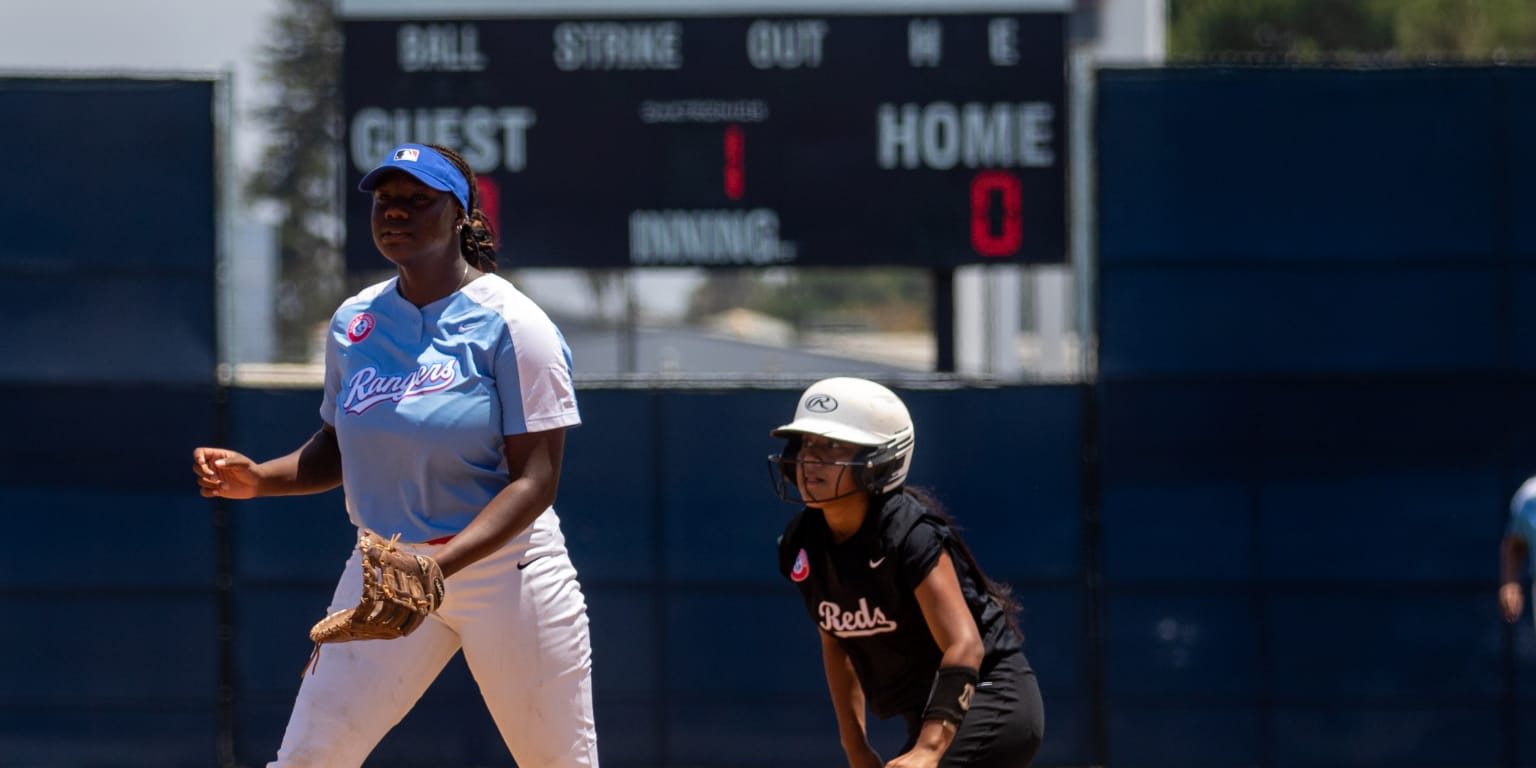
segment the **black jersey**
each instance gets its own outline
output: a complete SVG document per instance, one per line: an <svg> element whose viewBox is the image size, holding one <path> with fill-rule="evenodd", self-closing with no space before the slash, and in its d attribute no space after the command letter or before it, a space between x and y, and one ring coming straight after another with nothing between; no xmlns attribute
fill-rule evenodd
<svg viewBox="0 0 1536 768"><path fill-rule="evenodd" d="M881 719L922 711L942 655L929 630L915 594L916 587L932 570L945 550L955 565L963 595L978 626L984 649L983 668L1022 647L1022 638L1008 625L1007 616L957 548L955 535L947 523L911 496L898 492L872 499L870 509L860 529L844 542L835 542L820 510L805 507L790 521L779 541L780 572L797 585L811 618L824 631L835 637L850 659L871 710Z"/></svg>

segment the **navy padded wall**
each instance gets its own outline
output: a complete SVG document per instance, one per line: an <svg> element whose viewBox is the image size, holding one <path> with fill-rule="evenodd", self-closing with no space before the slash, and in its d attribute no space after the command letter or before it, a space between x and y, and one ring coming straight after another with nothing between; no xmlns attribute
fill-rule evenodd
<svg viewBox="0 0 1536 768"><path fill-rule="evenodd" d="M10 234L0 254L0 303L9 309L12 325L0 345L0 381L183 382L213 384L216 370L214 278L216 256L215 83L210 80L0 77L0 113L9 146L27 148L6 155L10 184L0 191L0 227Z"/></svg>

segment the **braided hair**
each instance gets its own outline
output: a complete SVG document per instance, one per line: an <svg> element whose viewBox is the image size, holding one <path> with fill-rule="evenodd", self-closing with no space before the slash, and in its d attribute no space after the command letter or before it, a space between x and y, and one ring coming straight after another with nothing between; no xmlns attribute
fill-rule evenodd
<svg viewBox="0 0 1536 768"><path fill-rule="evenodd" d="M458 169L468 182L469 193L468 200L470 210L466 211L466 225L460 231L460 245L461 255L470 265L483 272L495 272L497 268L496 261L497 242L490 221L481 208L475 173L464 158L455 151L443 145L427 144L438 152Z"/></svg>

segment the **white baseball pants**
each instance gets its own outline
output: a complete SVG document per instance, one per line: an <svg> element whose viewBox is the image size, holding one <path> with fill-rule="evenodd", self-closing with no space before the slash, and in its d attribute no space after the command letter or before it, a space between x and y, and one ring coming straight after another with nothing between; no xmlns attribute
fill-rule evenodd
<svg viewBox="0 0 1536 768"><path fill-rule="evenodd" d="M268 768L351 768L359 766L387 732L403 718L460 648L502 737L520 768L599 768L591 691L591 659L586 604L553 509L498 551L448 578L443 605L408 638L359 641L322 646L312 673L304 677L277 758ZM360 555L354 548L327 611L355 606L362 590ZM402 544L404 548L430 555L436 545Z"/></svg>

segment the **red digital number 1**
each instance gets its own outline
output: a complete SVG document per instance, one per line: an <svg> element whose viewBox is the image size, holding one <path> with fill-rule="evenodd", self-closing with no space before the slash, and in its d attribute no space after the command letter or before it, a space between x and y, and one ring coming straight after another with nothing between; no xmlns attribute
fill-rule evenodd
<svg viewBox="0 0 1536 768"><path fill-rule="evenodd" d="M725 195L732 200L740 200L744 193L745 179L744 164L745 142L744 131L739 125L731 124L725 128L723 147L723 182Z"/></svg>
<svg viewBox="0 0 1536 768"><path fill-rule="evenodd" d="M970 188L971 222L970 230L972 247L979 254L986 257L1003 257L1012 255L1018 251L1022 243L1022 188L1017 176L1003 171L989 170L976 173ZM995 199L1001 210L999 226L994 228L992 214Z"/></svg>

